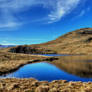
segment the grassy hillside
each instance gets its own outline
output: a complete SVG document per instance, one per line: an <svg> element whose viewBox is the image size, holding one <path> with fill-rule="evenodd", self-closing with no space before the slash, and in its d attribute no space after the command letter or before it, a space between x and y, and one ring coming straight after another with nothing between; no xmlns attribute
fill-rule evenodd
<svg viewBox="0 0 92 92"><path fill-rule="evenodd" d="M30 45L26 47L34 48L37 50L33 52L36 53L40 53L42 52L43 54L46 53L44 54L49 53L56 53L63 54L61 53L68 54L92 54L92 28L85 28L77 30L76 30L72 32L70 32L58 38L57 39L46 43L40 44ZM16 53L16 49L19 47L16 47L12 52L15 50ZM23 48L22 51L23 52L24 52ZM32 52L31 49L30 52Z"/></svg>

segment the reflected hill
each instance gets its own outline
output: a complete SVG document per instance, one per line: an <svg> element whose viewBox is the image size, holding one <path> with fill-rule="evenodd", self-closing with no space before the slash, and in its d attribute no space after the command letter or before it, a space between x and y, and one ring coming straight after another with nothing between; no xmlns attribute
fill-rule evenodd
<svg viewBox="0 0 92 92"><path fill-rule="evenodd" d="M51 62L54 64L58 67L64 71L77 76L85 78L92 78L92 56L68 56L62 57L63 56L59 57L59 59L55 61Z"/></svg>

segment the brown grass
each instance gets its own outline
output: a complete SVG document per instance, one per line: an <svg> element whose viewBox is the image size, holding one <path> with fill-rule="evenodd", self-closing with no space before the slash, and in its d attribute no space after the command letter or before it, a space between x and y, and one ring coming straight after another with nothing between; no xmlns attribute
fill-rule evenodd
<svg viewBox="0 0 92 92"><path fill-rule="evenodd" d="M6 73L11 72L26 64L31 63L45 61L52 60L55 58L53 57L49 57L37 55L23 54L18 54L6 52L0 52L0 74L2 74Z"/></svg>
<svg viewBox="0 0 92 92"><path fill-rule="evenodd" d="M78 82L68 82L64 80L54 81L50 82L44 81L40 81L40 82L34 79L0 79L0 92L92 92L92 83L90 82L86 83Z"/></svg>

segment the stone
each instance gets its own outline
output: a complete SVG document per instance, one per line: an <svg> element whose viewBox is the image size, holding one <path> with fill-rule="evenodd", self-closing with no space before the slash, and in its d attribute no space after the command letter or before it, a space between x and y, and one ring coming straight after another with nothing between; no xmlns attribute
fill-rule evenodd
<svg viewBox="0 0 92 92"><path fill-rule="evenodd" d="M49 90L49 86L42 86L44 85L37 87L35 91L36 92L48 92Z"/></svg>

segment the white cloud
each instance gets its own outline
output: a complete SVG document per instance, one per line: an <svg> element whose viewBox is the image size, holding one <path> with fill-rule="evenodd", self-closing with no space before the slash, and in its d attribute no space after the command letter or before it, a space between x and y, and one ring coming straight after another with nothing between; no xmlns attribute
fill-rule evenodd
<svg viewBox="0 0 92 92"><path fill-rule="evenodd" d="M6 22L8 23L0 24L0 28L8 28L8 27L12 28L13 26L13 28L20 25L20 23L12 22Z"/></svg>
<svg viewBox="0 0 92 92"><path fill-rule="evenodd" d="M89 7L85 9L83 9L78 13L79 14L72 19L75 19L80 18L88 13L91 9Z"/></svg>
<svg viewBox="0 0 92 92"><path fill-rule="evenodd" d="M49 23L55 22L58 21L63 17L69 13L79 4L80 0L61 0L57 2L56 8L53 12L52 10L52 13L48 15L51 21Z"/></svg>
<svg viewBox="0 0 92 92"><path fill-rule="evenodd" d="M80 17L82 16L87 12L85 10L82 10L78 16L76 17Z"/></svg>
<svg viewBox="0 0 92 92"><path fill-rule="evenodd" d="M48 22L48 23L52 23L58 21L64 16L71 12L80 2L80 0L26 0L28 1L22 0L0 0L0 28L9 27L9 28L14 27L16 27L23 24L25 21L22 21L17 18L19 17L17 14L17 17L15 16L17 13L25 11L31 8L32 6L37 5L43 5L44 8L48 8L50 10L50 14L48 14L47 18L45 16L45 20L46 18Z"/></svg>

